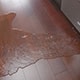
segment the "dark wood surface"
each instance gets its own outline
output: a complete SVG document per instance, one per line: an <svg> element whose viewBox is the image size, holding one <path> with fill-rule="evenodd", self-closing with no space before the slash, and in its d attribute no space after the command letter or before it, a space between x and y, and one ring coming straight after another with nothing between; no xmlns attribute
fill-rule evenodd
<svg viewBox="0 0 80 80"><path fill-rule="evenodd" d="M6 27L10 27L9 30L8 28L3 28L3 30L4 31L0 33L0 38L1 36L0 40L2 41L1 43L2 47L6 44L8 44L12 46L13 47L15 47L15 45L21 45L19 44L25 41L20 38L18 41L17 37L19 37L25 34L31 35L30 38L31 41L31 39L33 40L31 36L33 35L31 34L37 34L35 35L40 36L40 34L43 34L41 37L40 41L44 42L44 47L45 45L46 47L45 43L46 44L45 40L45 36L43 36L43 35L48 33L50 34L49 38L52 35L53 38L52 41L55 37L57 42L58 39L58 43L61 39L62 40L64 41L59 43L61 44L59 46L57 45L59 48L58 50L60 51L59 55L62 55L60 50L61 50L60 47L61 46L66 43L68 42L69 45L67 46L71 45L69 46L73 45L74 47L74 53L69 53L72 55L74 55L75 52L75 56L76 55L80 53L80 36L73 26L57 8L56 10L55 6L52 6L50 2L46 0L29 0L31 1L25 0L21 1L21 0L12 1L8 0L7 1L3 0L0 1L0 7L1 5L0 14L2 15L6 14L11 13L11 12L16 13L16 16L12 24L13 17L15 16L15 14L12 15L14 16L8 16L8 14L6 18L6 16L2 16L3 18L1 19L2 21L4 17L5 24L4 26L1 22L0 28L1 26ZM0 55L1 55L0 60L0 65L2 72L0 75L8 74L6 72L6 70L2 69L2 67L5 63L6 58L5 54L2 53L3 49L2 48ZM7 57L9 57L13 58L14 56L14 54L13 53L9 53ZM31 43L33 44L29 47L32 49L36 49L33 47L35 47L35 43ZM38 57L35 54L34 58ZM16 65L16 61L13 60L13 61ZM71 40L72 41L67 41L67 40ZM29 41L30 43L29 39L26 41ZM17 56L21 56L21 52L20 55ZM10 29L11 27L12 28L12 30ZM68 52L70 51L68 51L67 54L69 54ZM2 30L2 28L1 28L1 32ZM4 58L2 57L3 55L4 57ZM18 67L20 67L19 64ZM15 64L14 67L16 66ZM10 34L11 31L11 35ZM9 32L9 36L8 34ZM11 60L10 58L9 60ZM5 29L5 32L4 30ZM36 42L37 44L37 41ZM64 49L63 50L64 52Z"/></svg>

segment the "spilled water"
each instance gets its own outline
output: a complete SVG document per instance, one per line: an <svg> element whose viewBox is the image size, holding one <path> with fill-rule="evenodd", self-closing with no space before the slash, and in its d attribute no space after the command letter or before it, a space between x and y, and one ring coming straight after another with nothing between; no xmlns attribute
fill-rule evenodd
<svg viewBox="0 0 80 80"><path fill-rule="evenodd" d="M42 59L50 59L60 57L67 56L71 56L77 54L79 54L80 52L80 42L79 38L75 39L69 36L65 33L63 32L54 34L48 33L37 34L29 33L17 30L10 29L9 27L7 28L1 28L3 25L3 27L7 26L11 26L8 23L10 22L4 23L7 25L2 24L2 21L0 24L0 32L1 30L0 35L0 76L2 76L15 73L19 68L25 68L23 67L28 66L36 62L37 60Z"/></svg>

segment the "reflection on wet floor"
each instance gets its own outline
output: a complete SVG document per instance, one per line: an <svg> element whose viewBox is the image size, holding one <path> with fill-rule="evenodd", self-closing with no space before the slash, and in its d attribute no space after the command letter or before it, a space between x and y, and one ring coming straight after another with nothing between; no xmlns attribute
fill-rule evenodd
<svg viewBox="0 0 80 80"><path fill-rule="evenodd" d="M42 59L48 59L60 57L67 56L71 56L77 54L79 54L80 52L80 41L79 37L76 37L76 38L72 36L72 37L67 34L67 33L60 31L59 30L52 33L49 32L45 33L33 33L21 31L16 28L11 28L12 22L16 14L14 13L9 13L11 14L2 15L0 19L0 48L1 46L0 51L0 76L6 75L8 74L12 74L17 71L18 68L22 68L36 62L37 60Z"/></svg>

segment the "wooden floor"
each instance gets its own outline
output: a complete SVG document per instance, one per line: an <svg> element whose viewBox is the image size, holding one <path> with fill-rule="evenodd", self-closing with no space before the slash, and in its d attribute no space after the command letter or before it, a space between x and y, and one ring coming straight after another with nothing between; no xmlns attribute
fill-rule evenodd
<svg viewBox="0 0 80 80"><path fill-rule="evenodd" d="M76 38L76 36L80 36L79 35L74 28L59 11L55 9L55 7L50 4L48 0L0 0L0 13L1 15L4 14L12 12L16 13L17 15L13 23L13 27L16 28L20 29L21 30L33 33L44 33L48 31L54 32L54 28L61 30L64 32L65 32L70 36ZM80 80L80 55L73 55L75 56L67 57L61 57L53 59L42 59L37 62L36 63L29 66L23 69L18 69L20 70L16 73L10 76L10 75L2 77L0 77L0 80ZM53 27L54 26L56 27Z"/></svg>
<svg viewBox="0 0 80 80"><path fill-rule="evenodd" d="M74 55L76 56L68 57L63 57L54 59L44 60L43 59L38 61L37 63L27 67L23 69L19 69L19 71L11 76L9 76L1 77L0 80L80 80L80 69L79 71L80 67L80 55Z"/></svg>

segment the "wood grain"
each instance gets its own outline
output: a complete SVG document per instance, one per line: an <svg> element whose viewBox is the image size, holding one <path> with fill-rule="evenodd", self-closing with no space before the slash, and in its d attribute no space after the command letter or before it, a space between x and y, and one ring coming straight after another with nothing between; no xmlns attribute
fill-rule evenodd
<svg viewBox="0 0 80 80"><path fill-rule="evenodd" d="M73 25L70 24L62 13L53 6L46 0L33 0L35 1L30 0L29 4L26 0L23 1L19 0L18 0L15 2L13 1L9 2L9 0L5 1L6 0L2 0L0 1L2 12L1 10L1 14L13 12L17 13L16 14L16 18L15 18L13 23L12 24L13 19L15 16L15 14L8 14L1 16L0 21L2 21L3 21L3 23L1 22L0 25L0 42L1 46L0 55L0 70L1 68L0 76L6 75L7 74L11 74L16 71L17 71L17 69L21 67L22 68L31 64L42 58L53 58L65 56L70 56L75 55L80 53L80 37L79 35L74 28ZM17 6L11 6L15 4ZM17 49L17 53L16 55L16 51ZM7 51L10 50L9 52ZM35 52L30 52L33 51ZM5 64L5 68L4 66Z"/></svg>

